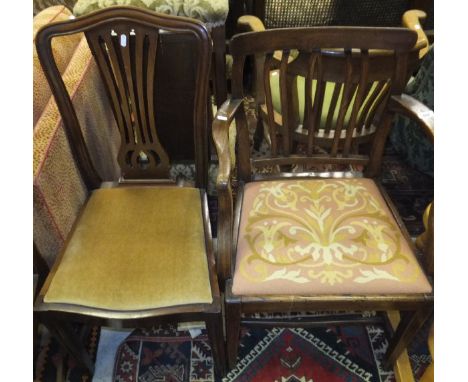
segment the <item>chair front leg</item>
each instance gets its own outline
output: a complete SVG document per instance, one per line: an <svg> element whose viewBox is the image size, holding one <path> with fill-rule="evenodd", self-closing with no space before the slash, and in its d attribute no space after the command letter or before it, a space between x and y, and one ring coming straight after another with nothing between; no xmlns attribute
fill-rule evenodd
<svg viewBox="0 0 468 382"><path fill-rule="evenodd" d="M401 320L393 336L390 341L384 360L384 367L389 368L394 364L400 355L420 329L433 312L433 305L429 306L426 306L416 311L408 312Z"/></svg>
<svg viewBox="0 0 468 382"><path fill-rule="evenodd" d="M220 381L225 376L226 372L226 365L225 346L223 330L223 321L221 312L216 314L209 314L205 321L208 334L212 351L213 360L216 379Z"/></svg>
<svg viewBox="0 0 468 382"><path fill-rule="evenodd" d="M79 337L77 333L75 333L68 323L56 320L45 320L41 321L47 328L50 332L53 335L68 354L72 356L80 366L88 370L91 376L94 374L94 363Z"/></svg>
<svg viewBox="0 0 468 382"><path fill-rule="evenodd" d="M233 296L226 296L225 302L226 326L226 333L227 351L228 363L229 369L233 369L237 362L237 357L240 338L241 308L241 304L239 299Z"/></svg>

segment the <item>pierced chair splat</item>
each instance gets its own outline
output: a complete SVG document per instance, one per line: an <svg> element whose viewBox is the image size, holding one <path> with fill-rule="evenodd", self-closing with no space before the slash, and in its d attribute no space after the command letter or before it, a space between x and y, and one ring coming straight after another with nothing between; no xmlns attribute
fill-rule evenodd
<svg viewBox="0 0 468 382"><path fill-rule="evenodd" d="M69 326L73 321L120 327L135 327L153 325L164 322L205 321L211 344L216 375L223 376L225 363L220 294L216 274L206 194L208 155L207 102L212 42L206 27L200 22L187 18L164 15L133 7L111 7L74 20L47 25L37 34L36 43L40 60L58 106L74 158L89 192L89 196L35 302L34 311L68 351L92 373L94 365ZM154 89L158 82L158 54L163 34L189 34L198 51L195 66L197 86L193 105L194 145L196 176L194 187L183 187L169 179L171 156L158 136ZM55 63L50 42L55 36L84 32L101 75L112 109L120 138L117 160L121 170L120 180L102 182L87 149L88 140L83 136L73 104Z"/></svg>

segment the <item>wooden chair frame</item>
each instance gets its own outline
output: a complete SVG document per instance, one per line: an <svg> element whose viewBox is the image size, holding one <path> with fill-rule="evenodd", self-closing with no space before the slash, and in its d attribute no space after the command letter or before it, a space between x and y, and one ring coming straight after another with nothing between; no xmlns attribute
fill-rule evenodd
<svg viewBox="0 0 468 382"><path fill-rule="evenodd" d="M400 113L414 118L431 135L433 130L432 112L419 102L402 93L409 76L408 72L418 57L418 51L414 49L417 37L415 32L399 28L316 27L312 28L296 28L246 33L235 36L231 42L230 48L234 58L232 99L226 102L216 115L213 125L213 135L220 163L217 184L219 203L218 228L218 275L225 286L225 305L228 363L230 368L235 366L241 325L258 325L299 327L356 322L356 316L351 314L343 317L320 317L312 320L276 319L271 320L246 318L243 314L258 313L334 310L354 311L361 310L389 311L395 310L408 312L401 321L390 343L386 356L386 366L393 364L413 336L431 313L433 308L433 294L337 295L311 295L307 296L289 295L268 296L264 295L253 296L233 295L232 285L244 184L260 179L286 179L294 176L303 177L337 177L354 175L349 173L333 174L307 173L296 174L280 172L271 177L252 174L252 167L268 164L282 168L291 164L358 164L366 166L365 176L375 178L379 172L385 142L395 114ZM295 127L289 112L283 114L284 129L277 150L283 153L260 160L250 159L250 143L243 103L244 91L242 83L244 62L248 55L267 55L265 73L270 70L274 52L283 50L283 55L290 49L327 54L327 50L339 47L349 51L356 48L364 52L365 61L370 62L370 50L382 49L387 53L375 58L385 64L393 56L392 86L382 104L382 114L375 133L369 142L370 148L368 156L353 154L350 150L339 153L332 148L331 156L316 155L311 148L314 143L310 133L307 143L308 155L299 155L291 153L292 139L286 134ZM229 125L235 120L237 129L237 156L236 160L238 184L237 202L234 208L231 181L232 175L229 142ZM414 250L410 237L395 208L383 188L379 188L403 235ZM280 60L280 81L287 81L287 58ZM281 92L282 105L289 95L283 86ZM272 117L268 122L270 131L274 131L275 124ZM363 69L360 73L365 76L373 75L369 69ZM376 322L380 320L361 318L362 323ZM340 108L339 124L343 123L344 113ZM309 110L309 116L317 115L317 111ZM389 56L388 50L395 52ZM266 79L265 88L269 86Z"/></svg>
<svg viewBox="0 0 468 382"><path fill-rule="evenodd" d="M427 16L425 12L418 9L412 9L405 12L402 17L402 26L416 32L418 36L414 49L419 50L419 59L422 60L429 48L429 40L423 29L422 25ZM263 66L265 58L263 55L256 54L254 59L253 80L254 94L258 113L267 119L266 111L260 106L265 103L265 94L263 86ZM266 30L263 23L264 13L263 15L265 5L264 1L260 1L255 4L253 15L245 15L240 17L237 22L239 30L243 32L258 32ZM254 146L258 151L261 141L264 137L263 123L259 117L255 137ZM272 56L278 66L281 59L281 52L277 52ZM298 110L296 105L296 110L291 111L297 114ZM277 124L280 125L280 116L279 116Z"/></svg>
<svg viewBox="0 0 468 382"><path fill-rule="evenodd" d="M115 327L142 327L168 322L204 321L211 342L216 374L220 377L225 373L225 364L221 300L215 266L206 192L208 157L207 109L208 87L212 42L206 27L201 22L186 18L158 14L140 8L128 7L111 7L74 20L47 25L38 32L36 42L39 58L58 106L74 158L89 190L105 187L155 186L176 185L168 177L169 160L156 135L145 141L152 143L145 146L143 135L149 132L140 130L141 135L138 140L126 139L123 133L130 123L136 132L135 121L141 115L151 118L151 83L147 90L148 108L133 109L133 122L125 109L124 101L117 103L117 96L122 89L118 86L112 87L96 48L97 34L104 29L110 39L109 28L135 28L137 34L142 30L147 34L145 38L152 39L155 50L159 29L177 33L190 33L195 39L198 50L197 75L197 87L195 95L193 119L194 123L195 161L197 172L195 185L200 191L209 277L213 302L208 304L190 304L146 310L120 311L93 308L71 304L46 303L44 297L64 255L65 249L60 253L33 305L35 314L78 362L92 373L94 369L92 361L70 326L70 322L77 322ZM92 163L72 102L53 58L51 47L52 37L84 32L103 77L121 135L122 141L119 157L119 165L129 150L156 150L161 163L150 164L148 171L150 175L146 176L143 171L127 171L127 176L114 183L102 182ZM149 53L132 57L139 64ZM65 248L76 227L79 215L65 243ZM133 96L127 95L127 103L137 104ZM136 72L137 82L141 80L141 73ZM116 77L118 70L114 65L113 70ZM148 58L148 68L153 64Z"/></svg>

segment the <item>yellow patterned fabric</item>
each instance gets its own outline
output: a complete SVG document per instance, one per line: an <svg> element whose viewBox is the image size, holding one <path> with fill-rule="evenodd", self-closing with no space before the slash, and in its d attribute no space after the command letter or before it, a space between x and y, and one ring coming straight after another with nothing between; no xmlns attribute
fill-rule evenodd
<svg viewBox="0 0 468 382"><path fill-rule="evenodd" d="M71 10L76 2L76 0L33 0L33 14L35 15L39 13L41 11L47 8L58 5L61 5Z"/></svg>
<svg viewBox="0 0 468 382"><path fill-rule="evenodd" d="M337 294L429 293L432 289L396 222L374 182L370 179L319 179L254 182L246 185L243 200L233 286L233 293L243 295L270 295L295 294L302 295Z"/></svg>
<svg viewBox="0 0 468 382"><path fill-rule="evenodd" d="M57 106L53 98L51 98L34 127L33 140L33 186L34 240L45 260L51 266L60 250L77 215L87 196L87 192L73 158ZM116 160L119 141L118 132L99 72L90 52L85 38L82 38L75 51L63 75L63 79L74 105L92 158L97 170L104 180L116 180L119 175L119 168Z"/></svg>
<svg viewBox="0 0 468 382"><path fill-rule="evenodd" d="M39 61L35 45L33 47L33 93L34 97L33 108L33 125L35 125L51 97L51 92ZM52 42L52 49L57 65L59 72L63 74L82 36L80 33L75 35L55 38ZM50 23L55 22L68 20L72 13L63 5L50 7L44 10L35 16L33 20L33 41L35 39L37 32L41 27Z"/></svg>
<svg viewBox="0 0 468 382"><path fill-rule="evenodd" d="M198 189L173 187L130 187L126 188L101 189L93 192L73 232L57 271L44 298L45 302L74 304L105 309L125 311L174 306L193 303L211 303L212 299L205 245L200 193Z"/></svg>
<svg viewBox="0 0 468 382"><path fill-rule="evenodd" d="M171 15L188 17L196 19L206 23L209 28L225 24L229 9L229 4L228 0L78 0L74 7L73 11L76 16L81 16L100 9L112 6L132 6L144 8L157 12Z"/></svg>

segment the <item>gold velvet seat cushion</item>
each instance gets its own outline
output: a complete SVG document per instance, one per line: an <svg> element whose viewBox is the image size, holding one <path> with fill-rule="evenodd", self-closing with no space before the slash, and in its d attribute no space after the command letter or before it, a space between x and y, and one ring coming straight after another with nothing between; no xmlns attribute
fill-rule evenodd
<svg viewBox="0 0 468 382"><path fill-rule="evenodd" d="M246 185L244 191L235 269L233 281L233 293L240 295L303 295L338 294L429 293L432 289L380 192L372 179L319 179L254 182Z"/></svg>
<svg viewBox="0 0 468 382"><path fill-rule="evenodd" d="M124 311L148 309L195 303L211 303L212 299L207 262L200 193L199 189L172 187L130 187L126 188L100 189L93 192L63 253L63 257L44 298L46 303L64 303L104 309Z"/></svg>

